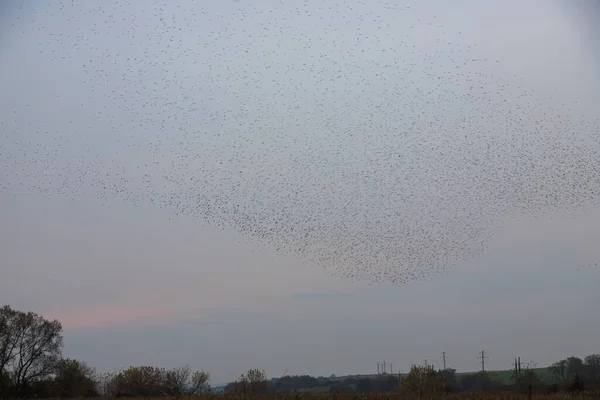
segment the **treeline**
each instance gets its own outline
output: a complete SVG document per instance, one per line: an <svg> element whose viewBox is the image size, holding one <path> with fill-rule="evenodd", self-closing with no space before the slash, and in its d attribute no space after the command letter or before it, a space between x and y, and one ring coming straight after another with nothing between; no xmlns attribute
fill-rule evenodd
<svg viewBox="0 0 600 400"><path fill-rule="evenodd" d="M197 394L209 391L209 374L203 371L192 372L188 366L171 369L167 369L148 366L131 367L114 373L99 374L84 362L62 357L63 340L61 323L56 320L50 321L35 313L14 310L9 306L3 306L0 310L0 398L27 398L119 396L136 397L177 396L185 394Z"/></svg>
<svg viewBox="0 0 600 400"><path fill-rule="evenodd" d="M62 356L63 340L61 323L56 320L48 320L35 313L14 310L8 305L0 308L0 398L99 397L149 397L193 395L207 393L265 394L270 393L281 394L311 391L322 393L365 393L408 392L424 395L439 392L447 393L470 391L499 391L546 392L600 390L600 355L594 354L583 359L572 357L555 363L547 369L550 376L543 375L531 368L515 369L509 383L496 381L485 372L470 374L457 374L454 369L437 370L432 366L413 366L407 375L383 375L349 377L343 380L334 377L288 376L268 380L264 371L257 369L250 370L220 390L211 389L209 372L193 371L187 366L170 369L147 366L137 366L110 373L99 374L83 361L68 359Z"/></svg>
<svg viewBox="0 0 600 400"><path fill-rule="evenodd" d="M348 377L342 380L334 378L303 376L286 376L269 382L267 392L283 394L311 391L322 393L396 393L401 392L417 394L421 396L437 393L478 392L498 392L547 393L592 391L600 391L600 381L597 374L600 355L591 355L582 360L576 357L560 361L547 368L547 375L538 369L527 367L514 370L508 382L499 381L485 371L466 374L457 374L455 369L436 370L432 365L420 366L414 365L407 374L400 375L382 374L371 376Z"/></svg>
<svg viewBox="0 0 600 400"><path fill-rule="evenodd" d="M420 366L414 365L406 375L394 375L382 374L371 377L349 377L343 380L325 382L321 384L328 393L363 393L402 392L419 394L420 397L437 393L480 392L497 392L547 393L569 392L596 391L600 390L600 383L598 379L593 379L591 375L581 375L578 371L559 376L549 376L541 374L534 369L527 368L514 372L508 383L497 380L485 371L466 374L457 374L455 369L436 370L432 365ZM554 371L554 367L549 367L548 371ZM305 389L295 387L296 391ZM585 368L588 373L591 369ZM280 393L289 393L285 391Z"/></svg>

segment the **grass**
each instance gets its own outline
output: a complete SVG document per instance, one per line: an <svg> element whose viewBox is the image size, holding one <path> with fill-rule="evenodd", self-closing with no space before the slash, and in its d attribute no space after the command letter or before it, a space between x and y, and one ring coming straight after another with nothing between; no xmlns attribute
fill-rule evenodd
<svg viewBox="0 0 600 400"><path fill-rule="evenodd" d="M498 370L494 371L487 371L488 377L493 381L507 385L512 383L512 379L514 370ZM542 368L533 368L532 370L538 375L542 382L547 383L553 383L552 377L548 368L544 367ZM459 380L461 376L473 374L475 373L471 372L457 372L456 376Z"/></svg>
<svg viewBox="0 0 600 400"><path fill-rule="evenodd" d="M318 400L322 399L347 400L421 400L418 395L406 394L407 393L373 394L324 394L304 392L300 392L293 395L255 395L257 396L227 394L219 395L193 396L189 399L187 396L176 398L163 397L154 399L150 398L146 398L142 400L245 400L250 399L263 400ZM463 393L453 394L443 394L425 395L422 400L525 400L529 397L525 394L515 393ZM562 393L546 395L536 394L531 397L535 400L596 400L600 399L600 394L584 393L575 395ZM118 400L139 400L142 398L119 398ZM117 400L107 398L103 400Z"/></svg>
<svg viewBox="0 0 600 400"><path fill-rule="evenodd" d="M500 383L508 385L512 383L512 377L515 370L509 369L511 370L498 370L486 371L491 380ZM542 382L547 383L553 383L553 379L548 367L543 367L539 368L531 368L541 378ZM456 376L459 380L462 376L475 374L478 372L472 371L470 372L456 372ZM338 380L342 381L345 379L352 378L355 376L346 376L338 377ZM360 377L366 377L365 375Z"/></svg>

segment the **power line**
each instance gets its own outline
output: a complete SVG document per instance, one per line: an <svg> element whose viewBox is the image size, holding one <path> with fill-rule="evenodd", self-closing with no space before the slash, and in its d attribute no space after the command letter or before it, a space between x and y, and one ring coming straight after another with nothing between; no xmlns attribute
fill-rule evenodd
<svg viewBox="0 0 600 400"><path fill-rule="evenodd" d="M482 350L480 354L477 358L481 360L481 367L483 372L485 372L485 359L490 357L487 357L485 351Z"/></svg>

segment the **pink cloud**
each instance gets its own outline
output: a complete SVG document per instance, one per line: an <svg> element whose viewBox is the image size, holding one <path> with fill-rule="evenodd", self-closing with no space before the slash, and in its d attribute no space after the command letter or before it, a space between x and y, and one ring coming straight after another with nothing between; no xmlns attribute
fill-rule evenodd
<svg viewBox="0 0 600 400"><path fill-rule="evenodd" d="M88 309L70 313L49 313L45 315L47 318L56 319L60 321L65 329L92 328L127 324L154 321L158 319L164 320L169 314L165 310L154 307L143 308L139 307L115 306L107 306L105 307Z"/></svg>

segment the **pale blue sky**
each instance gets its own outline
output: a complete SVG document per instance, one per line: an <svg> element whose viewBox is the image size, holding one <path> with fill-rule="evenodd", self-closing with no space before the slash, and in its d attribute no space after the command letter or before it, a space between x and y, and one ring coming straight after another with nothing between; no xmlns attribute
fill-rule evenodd
<svg viewBox="0 0 600 400"><path fill-rule="evenodd" d="M336 125L360 123L376 99L394 97L386 90L403 82L364 81L364 76L384 71L372 61L413 63L419 89L436 90L418 71L429 71L425 53L452 60L435 66L432 71L451 74L460 51L491 60L482 71L501 77L511 97L534 89L542 106L531 106L531 119L562 119L535 112L566 103L586 121L598 121L600 93L597 75L600 66L592 25L583 23L595 9L580 10L557 1L457 1L421 1L404 10L402 0L391 10L382 2L349 2L346 6L308 1L287 6L267 0L248 4L228 0L203 7L184 1L160 4L132 1L115 8L113 2L46 4L36 1L4 7L0 25L0 160L0 206L1 302L61 319L65 327L65 353L106 371L138 363L171 366L188 363L211 372L215 383L231 380L250 368L264 368L271 377L284 373L320 375L375 372L377 362L385 359L401 371L425 359L439 365L441 351L447 351L450 365L461 370L478 369L477 352L487 350L491 369L506 369L516 356L544 365L566 356L597 352L600 269L586 267L600 259L600 208L593 206L574 215L553 214L538 220L507 221L486 252L431 279L398 286L344 280L302 260L262 247L229 229L212 228L193 216L148 202L171 192L185 206L194 206L183 193L194 174L187 164L227 172L227 168L244 169L240 178L262 180L261 165L240 161L224 132L251 133L273 147L297 146L307 153L313 146L332 153L340 143L329 139L322 122L335 113ZM367 168L375 156L351 142L333 161ZM292 170L285 150L271 164L299 186L306 185L305 170ZM571 178L598 198L599 173L591 171ZM320 133L299 142L281 141L281 133L295 140L307 129ZM449 102L447 112L456 117L462 104ZM233 109L219 126L211 117ZM322 61L308 62L317 72L298 67L313 56ZM343 115L338 109L355 97L353 108ZM253 107L258 98L272 98L265 108ZM211 128L211 140L192 133ZM283 107L296 95L297 111ZM475 63L464 71L476 72L484 65ZM345 98L330 94L342 85ZM246 105L237 99L241 92L250 100ZM380 123L391 124L395 120L387 115ZM470 83L458 81L458 92ZM263 151L258 141L250 151ZM239 193L249 188L240 180ZM391 59L388 49L400 48ZM197 158L181 161L183 153ZM357 187L357 193L377 189ZM358 28L362 39L353 43Z"/></svg>

